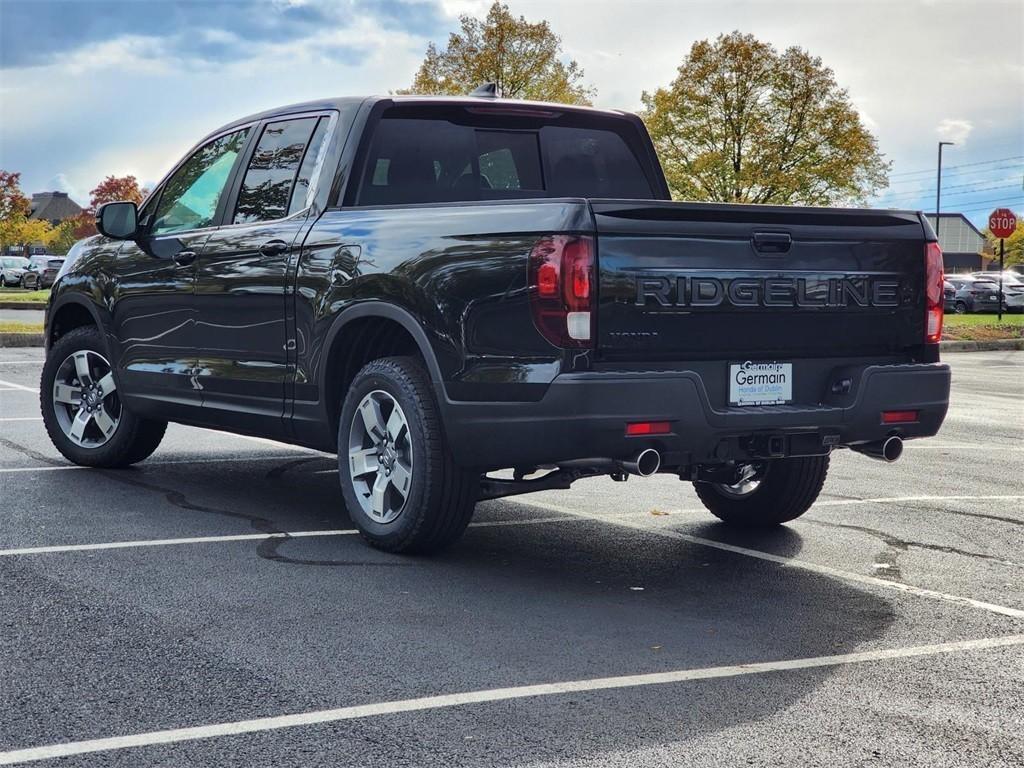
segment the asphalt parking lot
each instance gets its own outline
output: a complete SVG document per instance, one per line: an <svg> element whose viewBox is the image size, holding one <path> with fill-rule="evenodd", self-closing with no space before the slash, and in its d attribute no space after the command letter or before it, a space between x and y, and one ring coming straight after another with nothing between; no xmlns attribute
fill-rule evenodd
<svg viewBox="0 0 1024 768"><path fill-rule="evenodd" d="M342 512L332 457L262 441L172 425L154 457L131 470L104 471L70 467L51 447L38 416L39 349L0 350L0 765L39 759L63 766L399 766L1024 765L1024 351L947 355L954 368L954 400L942 434L909 446L895 466L839 451L819 503L803 519L771 533L736 534L713 522L688 485L670 478L584 481L572 489L480 504L472 526L457 547L434 559L391 557L363 546Z"/></svg>

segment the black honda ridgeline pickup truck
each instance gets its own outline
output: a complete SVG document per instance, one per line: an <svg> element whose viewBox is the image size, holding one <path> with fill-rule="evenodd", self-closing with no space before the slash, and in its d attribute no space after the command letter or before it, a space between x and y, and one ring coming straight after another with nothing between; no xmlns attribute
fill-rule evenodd
<svg viewBox="0 0 1024 768"><path fill-rule="evenodd" d="M336 452L346 513L373 546L395 552L433 552L460 537L478 500L554 488L588 477L670 474L691 482L709 511L732 525L761 526L791 521L809 509L823 487L831 450L845 447L888 462L900 456L903 440L935 435L947 411L950 376L938 353L943 318L942 257L928 222L915 212L673 203L643 122L628 113L472 96L463 98L348 98L300 104L246 117L207 135L142 203L110 202L97 213L98 236L75 244L51 293L41 402L46 428L58 450L75 464L114 468L140 461L157 449L169 421L208 427Z"/></svg>

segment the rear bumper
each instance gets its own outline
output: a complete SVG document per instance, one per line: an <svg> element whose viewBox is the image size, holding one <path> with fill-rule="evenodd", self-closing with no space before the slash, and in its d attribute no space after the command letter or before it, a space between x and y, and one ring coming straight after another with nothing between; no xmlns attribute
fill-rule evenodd
<svg viewBox="0 0 1024 768"><path fill-rule="evenodd" d="M835 369L833 379L850 379L849 392L826 395L820 404L731 408L714 407L700 376L692 371L658 371L569 374L558 376L538 402L444 402L446 431L457 463L482 469L551 464L585 458L628 459L644 448L655 447L663 454L663 467L670 468L759 457L767 437L782 437L785 456L826 454L831 447L881 440L892 434L910 439L935 435L948 409L950 373L948 365L938 363L870 366ZM670 421L673 430L667 435L625 437L625 423L637 421ZM882 410L916 410L918 421L908 424L882 425Z"/></svg>

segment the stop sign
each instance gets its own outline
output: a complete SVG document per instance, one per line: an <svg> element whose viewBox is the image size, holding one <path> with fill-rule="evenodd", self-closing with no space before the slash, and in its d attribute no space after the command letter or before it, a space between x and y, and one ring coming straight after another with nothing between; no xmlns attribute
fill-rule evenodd
<svg viewBox="0 0 1024 768"><path fill-rule="evenodd" d="M1010 210L1003 207L992 212L989 218L988 226L990 231L994 237L1002 239L1010 237L1015 232L1016 226L1016 219L1014 213Z"/></svg>

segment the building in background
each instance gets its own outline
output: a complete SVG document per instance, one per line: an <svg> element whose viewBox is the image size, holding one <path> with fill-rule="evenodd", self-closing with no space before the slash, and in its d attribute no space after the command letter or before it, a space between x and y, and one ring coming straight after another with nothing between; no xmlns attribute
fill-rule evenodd
<svg viewBox="0 0 1024 768"><path fill-rule="evenodd" d="M84 209L73 201L66 192L54 191L52 192L33 193L31 201L31 212L29 218L47 220L52 226L58 226L63 220L77 216Z"/></svg>
<svg viewBox="0 0 1024 768"><path fill-rule="evenodd" d="M940 247L943 253L944 269L945 273L966 273L983 269L986 258L983 252L986 242L985 236L962 213L940 213L941 224L937 228L935 214L925 214L932 227L937 233Z"/></svg>

